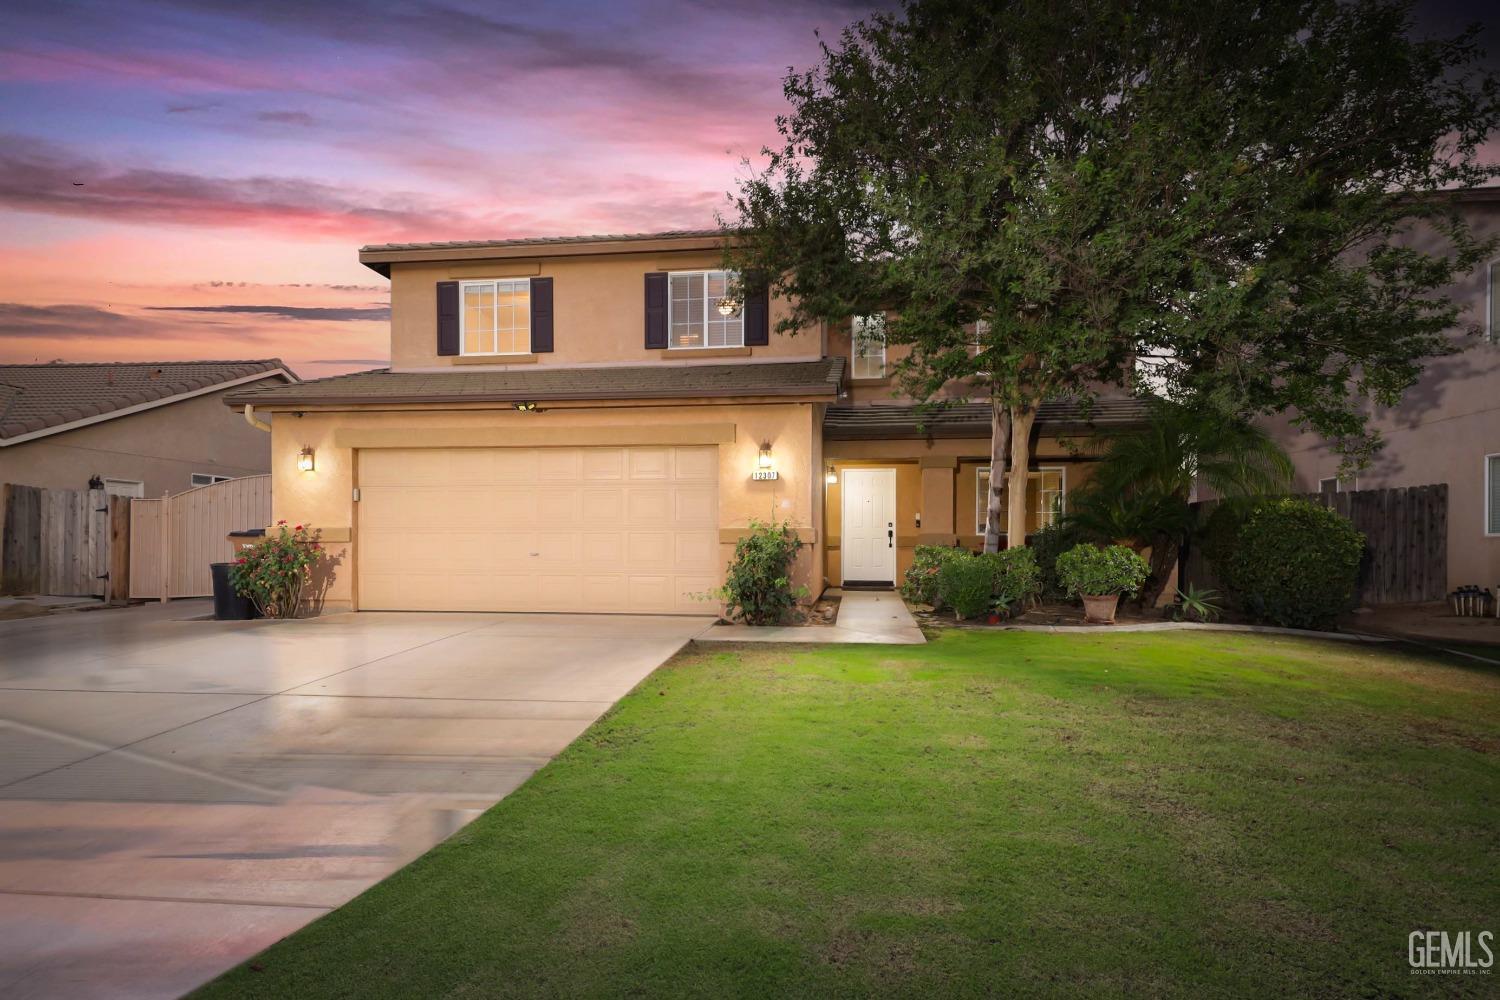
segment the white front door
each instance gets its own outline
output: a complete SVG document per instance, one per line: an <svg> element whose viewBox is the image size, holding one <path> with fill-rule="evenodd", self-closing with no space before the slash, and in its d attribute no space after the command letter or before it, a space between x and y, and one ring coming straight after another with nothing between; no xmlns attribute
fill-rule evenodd
<svg viewBox="0 0 1500 1000"><path fill-rule="evenodd" d="M842 523L841 556L842 580L846 582L895 582L896 568L895 526L896 514L896 470L892 468L845 468L842 478Z"/></svg>

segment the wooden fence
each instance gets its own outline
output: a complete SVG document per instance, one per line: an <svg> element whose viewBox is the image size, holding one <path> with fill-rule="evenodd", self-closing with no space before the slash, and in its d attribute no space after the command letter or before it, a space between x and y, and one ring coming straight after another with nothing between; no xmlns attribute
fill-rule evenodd
<svg viewBox="0 0 1500 1000"><path fill-rule="evenodd" d="M1301 495L1347 517L1366 537L1366 550L1360 571L1357 598L1361 604L1407 603L1445 600L1447 585L1447 552L1448 488L1446 483L1422 486ZM1224 590L1196 544L1188 546L1180 568L1182 580L1195 586ZM1217 502L1209 501L1198 504L1199 524L1203 524Z"/></svg>
<svg viewBox="0 0 1500 1000"><path fill-rule="evenodd" d="M261 475L224 481L160 499L131 500L130 545L131 552L129 593L132 598L170 599L211 595L212 589L210 563L230 561L234 549L226 536L232 531L267 527L271 517L271 476Z"/></svg>
<svg viewBox="0 0 1500 1000"><path fill-rule="evenodd" d="M130 511L128 499L108 496L103 490L73 490L49 489L5 483L0 500L4 515L3 532L0 536L0 592L17 594L30 593L64 596L92 596L112 600L124 599L129 572L128 526Z"/></svg>

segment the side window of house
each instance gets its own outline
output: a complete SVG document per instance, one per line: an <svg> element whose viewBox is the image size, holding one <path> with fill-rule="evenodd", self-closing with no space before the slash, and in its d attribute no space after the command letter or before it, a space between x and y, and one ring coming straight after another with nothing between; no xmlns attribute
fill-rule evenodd
<svg viewBox="0 0 1500 1000"><path fill-rule="evenodd" d="M220 482L227 481L233 477L213 474L197 473L190 474L190 486L195 487L210 485Z"/></svg>
<svg viewBox="0 0 1500 1000"><path fill-rule="evenodd" d="M1490 454L1485 457L1485 535L1500 536L1500 454Z"/></svg>
<svg viewBox="0 0 1500 1000"><path fill-rule="evenodd" d="M674 349L740 347L745 344L745 317L743 304L730 294L735 276L732 272L720 270L670 272L668 276L668 328L670 332L670 347Z"/></svg>
<svg viewBox="0 0 1500 1000"><path fill-rule="evenodd" d="M463 355L490 355L525 354L531 352L530 279L467 281L461 282L460 339Z"/></svg>
<svg viewBox="0 0 1500 1000"><path fill-rule="evenodd" d="M1500 343L1500 260L1495 260L1488 265L1486 288L1487 326L1487 338L1492 343Z"/></svg>
<svg viewBox="0 0 1500 1000"><path fill-rule="evenodd" d="M1066 475L1063 467L1044 467L1029 474L1027 494L1028 530L1034 532L1055 523L1064 510L1066 491ZM977 470L976 481L975 511L976 535L984 535L990 483L990 467L981 467ZM1002 521L1002 535L1007 506L1003 498L1000 513Z"/></svg>
<svg viewBox="0 0 1500 1000"><path fill-rule="evenodd" d="M977 357L983 349L983 341L988 336L990 327L986 320L981 319L974 322L968 350L969 357Z"/></svg>
<svg viewBox="0 0 1500 1000"><path fill-rule="evenodd" d="M1358 487L1356 478L1347 478L1331 477L1318 480L1318 493L1323 494L1355 491Z"/></svg>
<svg viewBox="0 0 1500 1000"><path fill-rule="evenodd" d="M852 377L856 379L882 379L887 375L886 357L886 335L884 314L866 316L854 316L851 323L851 339L853 347Z"/></svg>
<svg viewBox="0 0 1500 1000"><path fill-rule="evenodd" d="M145 498L144 482L140 481L105 477L102 481L104 490L107 495L134 498Z"/></svg>

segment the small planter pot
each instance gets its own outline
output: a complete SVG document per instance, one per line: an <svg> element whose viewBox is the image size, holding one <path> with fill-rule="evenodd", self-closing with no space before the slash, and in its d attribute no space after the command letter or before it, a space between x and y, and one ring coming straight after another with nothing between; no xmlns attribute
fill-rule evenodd
<svg viewBox="0 0 1500 1000"><path fill-rule="evenodd" d="M1086 595L1082 597L1085 613L1085 621L1098 624L1114 624L1119 598L1118 594L1098 596L1090 596Z"/></svg>

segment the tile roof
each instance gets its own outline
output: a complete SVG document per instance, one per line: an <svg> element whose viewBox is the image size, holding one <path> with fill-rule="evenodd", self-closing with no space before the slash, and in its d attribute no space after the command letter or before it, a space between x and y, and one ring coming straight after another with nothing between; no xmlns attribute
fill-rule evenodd
<svg viewBox="0 0 1500 1000"><path fill-rule="evenodd" d="M281 370L296 378L282 361L273 358L253 360L16 364L0 364L0 441L53 427L206 388L256 374Z"/></svg>
<svg viewBox="0 0 1500 1000"><path fill-rule="evenodd" d="M541 237L525 237L489 240L426 242L418 243L395 243L367 245L360 248L361 253L419 250L467 249L562 245L579 243L640 241L685 238L708 238L722 235L722 231L717 229L700 229L696 230L678 230L648 233L606 234Z"/></svg>
<svg viewBox="0 0 1500 1000"><path fill-rule="evenodd" d="M825 358L814 361L805 361L564 368L544 366L524 370L482 371L400 372L382 369L276 386L248 388L225 395L227 405L294 405L387 403L492 402L556 400L631 399L736 396L837 395L843 382L844 358Z"/></svg>
<svg viewBox="0 0 1500 1000"><path fill-rule="evenodd" d="M830 406L826 412L823 425L825 439L841 440L908 438L987 438L990 433L991 408L989 403L962 403L921 415L915 405L875 404L860 406ZM1090 408L1073 399L1050 400L1040 405L1037 420L1037 427L1044 432L1135 427L1145 423L1149 415L1149 401L1133 397L1096 398Z"/></svg>

